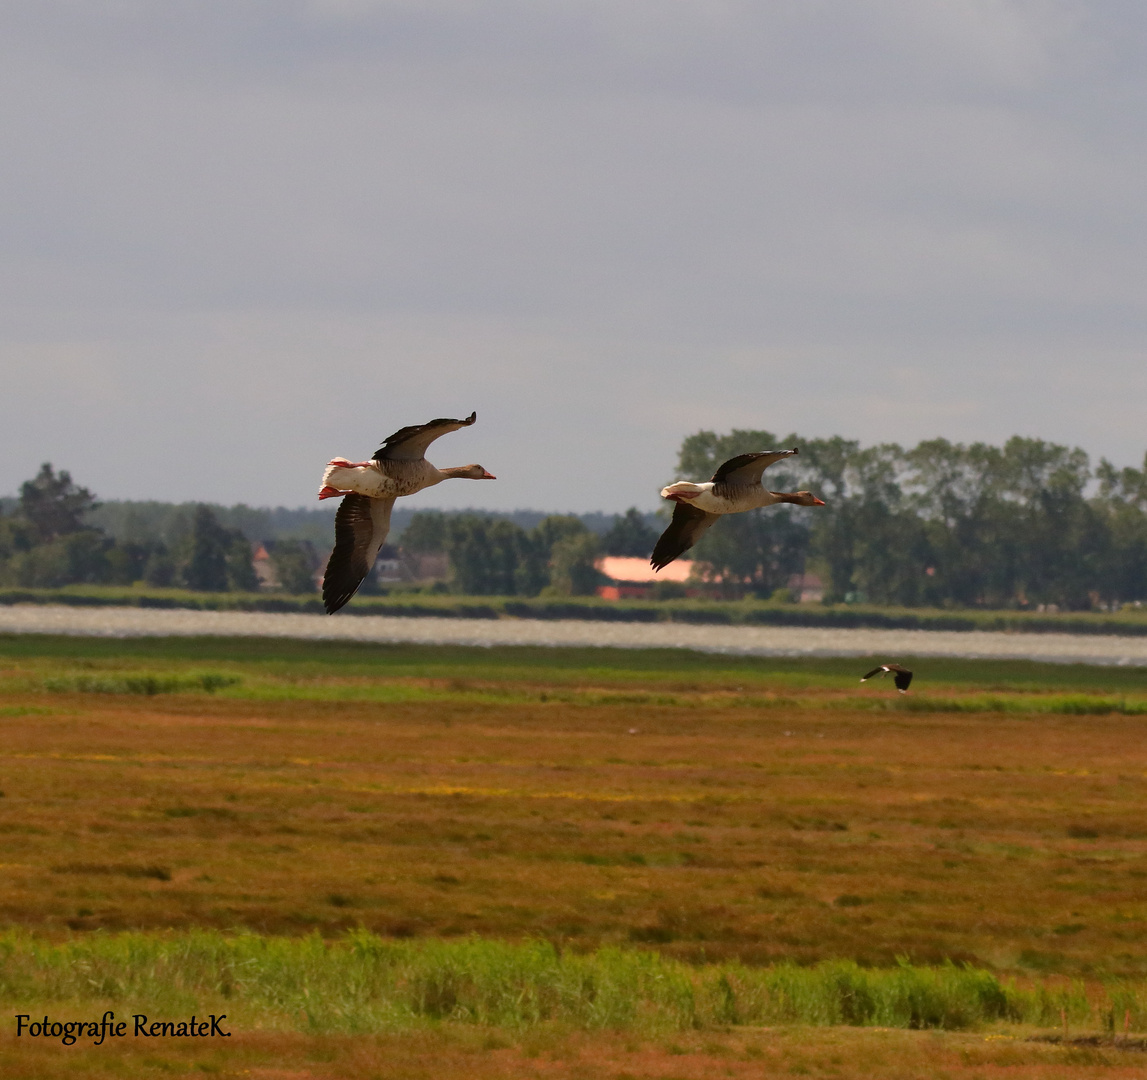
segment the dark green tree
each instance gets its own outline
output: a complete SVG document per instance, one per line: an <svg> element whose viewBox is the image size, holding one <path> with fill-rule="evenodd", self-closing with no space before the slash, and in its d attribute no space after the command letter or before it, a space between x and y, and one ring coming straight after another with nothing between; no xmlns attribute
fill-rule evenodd
<svg viewBox="0 0 1147 1080"><path fill-rule="evenodd" d="M513 595L519 592L519 568L530 554L530 540L524 530L508 521L467 514L447 518L446 550L450 563L454 590L467 595Z"/></svg>
<svg viewBox="0 0 1147 1080"><path fill-rule="evenodd" d="M92 530L83 530L31 548L14 556L7 564L5 575L11 583L32 587L54 588L70 584L96 584L107 580L107 552L111 542Z"/></svg>
<svg viewBox="0 0 1147 1080"><path fill-rule="evenodd" d="M0 567L17 554L29 551L35 544L35 535L31 526L26 522L15 516L4 516L0 513Z"/></svg>
<svg viewBox="0 0 1147 1080"><path fill-rule="evenodd" d="M599 553L599 539L591 532L586 530L580 533L565 536L555 541L550 551L550 586L558 595L586 596L595 594L598 585L604 579L595 566Z"/></svg>
<svg viewBox="0 0 1147 1080"><path fill-rule="evenodd" d="M1096 471L1100 489L1091 504L1106 515L1109 540L1109 553L1104 576L1097 589L1107 603L1147 598L1147 454L1141 470L1130 467L1119 470L1104 458Z"/></svg>
<svg viewBox="0 0 1147 1080"><path fill-rule="evenodd" d="M106 577L107 583L119 585L129 585L144 578L147 566L154 551L161 546L154 542L117 541L106 552L107 573Z"/></svg>
<svg viewBox="0 0 1147 1080"><path fill-rule="evenodd" d="M1090 606L1096 583L1103 574L1102 564L1110 557L1110 533L1105 514L1088 503L1084 491L1092 473L1083 450L1016 436L1000 448L977 442L968 446L937 440L924 441L906 455L911 472L906 481L912 503L925 523L935 563L935 588L944 599L961 605L994 607L1046 602L1073 608Z"/></svg>
<svg viewBox="0 0 1147 1080"><path fill-rule="evenodd" d="M230 533L220 525L210 508L200 504L194 511L186 558L180 569L181 584L190 589L198 591L227 591L227 556L231 541Z"/></svg>
<svg viewBox="0 0 1147 1080"><path fill-rule="evenodd" d="M36 477L22 484L19 499L19 513L31 526L37 543L45 543L85 529L84 516L98 505L93 495L88 489L75 485L66 469L55 474L51 463L43 463Z"/></svg>
<svg viewBox="0 0 1147 1080"><path fill-rule="evenodd" d="M200 503L193 514L190 533L185 542L181 558L177 559L179 565L178 580L184 587L198 591L254 591L258 585L252 562L251 544L239 530L224 528L209 507Z"/></svg>
<svg viewBox="0 0 1147 1080"><path fill-rule="evenodd" d="M550 515L540 521L529 534L547 558L555 544L561 540L584 535L589 531L579 518L573 515Z"/></svg>
<svg viewBox="0 0 1147 1080"><path fill-rule="evenodd" d="M254 592L259 589L259 581L254 569L252 546L243 533L237 530L230 530L232 539L227 551L226 562L226 572L227 590L232 591Z"/></svg>
<svg viewBox="0 0 1147 1080"><path fill-rule="evenodd" d="M821 492L828 505L807 517L811 525L810 548L828 571L826 599L837 601L856 599L881 604L913 605L928 602L936 568L925 528L904 494L903 479L906 463L904 451L897 444L883 444L863 449L854 441L835 438L826 440L809 440L801 446L801 465L806 485Z"/></svg>
<svg viewBox="0 0 1147 1080"><path fill-rule="evenodd" d="M35 478L22 484L15 516L0 522L0 558L4 559L2 575L9 583L38 587L55 587L76 583L98 583L107 579L108 571L107 553L112 543L100 531L85 524L85 515L97 505L91 492L75 485L67 470L56 474L50 463L44 463Z"/></svg>
<svg viewBox="0 0 1147 1080"><path fill-rule="evenodd" d="M417 554L426 554L446 551L448 535L447 518L443 513L436 511L421 511L414 514L403 531L399 542L401 547L405 551Z"/></svg>
<svg viewBox="0 0 1147 1080"><path fill-rule="evenodd" d="M648 558L659 535L658 531L647 524L644 516L636 507L628 509L625 514L616 516L613 524L601 539L601 549L604 554L615 556L642 557Z"/></svg>
<svg viewBox="0 0 1147 1080"><path fill-rule="evenodd" d="M175 559L165 545L159 543L151 552L143 570L143 579L147 585L158 587L169 587L173 585L179 572Z"/></svg>
<svg viewBox="0 0 1147 1080"><path fill-rule="evenodd" d="M313 575L319 560L310 542L295 540L281 540L271 544L269 553L271 564L282 588L290 594L301 595L317 591Z"/></svg>

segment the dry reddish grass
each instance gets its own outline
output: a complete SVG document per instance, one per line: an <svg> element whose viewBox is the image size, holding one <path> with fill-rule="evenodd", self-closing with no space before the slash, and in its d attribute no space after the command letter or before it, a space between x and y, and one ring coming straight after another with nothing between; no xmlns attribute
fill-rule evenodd
<svg viewBox="0 0 1147 1080"><path fill-rule="evenodd" d="M237 1033L229 1044L204 1047L173 1041L144 1049L132 1043L97 1048L0 1041L0 1070L13 1080L32 1080L81 1075L92 1080L118 1080L180 1075L238 1077L256 1080L712 1080L716 1077L750 1080L775 1076L825 1077L835 1080L916 1080L941 1076L953 1080L1058 1080L1062 1077L1138 1080L1144 1073L1144 1054L1112 1047L1063 1047L1002 1036L838 1028L834 1029L755 1030L652 1042L606 1034L593 1036L535 1032L512 1044L500 1033L452 1030L398 1037L311 1037L285 1034Z"/></svg>
<svg viewBox="0 0 1147 1080"><path fill-rule="evenodd" d="M1147 971L1147 719L1125 716L864 713L830 705L855 685L808 672L791 678L742 665L734 680L709 672L546 671L484 672L472 661L463 680L410 670L320 669L275 657L278 643L269 649L281 698L48 694L21 687L24 675L74 669L70 660L7 661L0 719L0 919L54 937L95 929L207 926L335 935L357 924L390 935L542 935L573 948L635 941L686 958L805 961L842 956L868 961L968 959L1008 972L1143 976ZM832 1076L1025 1078L1143 1075L1143 1055L1106 1048L1066 1048L986 1036L835 1029L746 1031L646 1042L621 1036L534 1032L519 1037L465 1029L399 1037L339 1038L241 1031L226 1045L63 1047L0 1036L0 1076L141 1077L187 1073L275 1078ZM539 687L574 688L589 681L618 701L542 701ZM348 689L425 690L425 701L328 700ZM825 708L749 704L763 695L820 699ZM672 691L672 705L623 697ZM1122 671L1111 676L1136 691L1143 680ZM479 686L507 700L478 700L470 691Z"/></svg>
<svg viewBox="0 0 1147 1080"><path fill-rule="evenodd" d="M544 935L576 947L637 940L685 957L740 957L753 962L847 956L865 961L970 959L1002 969L1140 975L1147 970L1147 745L1144 718L950 714L932 716L729 706L417 703L31 694L6 701L56 709L55 713L4 716L0 749L0 914L6 922L53 934L84 929L202 925L332 933L360 924L384 934Z"/></svg>

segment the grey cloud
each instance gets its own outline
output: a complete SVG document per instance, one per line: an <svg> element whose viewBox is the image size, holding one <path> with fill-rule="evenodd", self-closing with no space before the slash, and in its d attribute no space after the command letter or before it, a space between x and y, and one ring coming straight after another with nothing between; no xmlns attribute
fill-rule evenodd
<svg viewBox="0 0 1147 1080"><path fill-rule="evenodd" d="M0 414L0 490L10 490L47 456L104 493L296 502L310 497L314 468L334 452L363 453L392 427L457 408L481 411L465 446L507 482L482 489L488 504L619 508L651 504L682 435L699 427L756 426L877 438L1003 438L1015 431L1074 441L1124 460L1141 458L1147 389L1138 373L1144 318L1142 47L1147 14L1137 6L1046 0L787 0L780 2L371 3L367 0L146 2L13 0L0 16L0 359L12 373ZM277 463L253 484L246 466L270 453ZM440 488L434 501L477 499L478 494Z"/></svg>

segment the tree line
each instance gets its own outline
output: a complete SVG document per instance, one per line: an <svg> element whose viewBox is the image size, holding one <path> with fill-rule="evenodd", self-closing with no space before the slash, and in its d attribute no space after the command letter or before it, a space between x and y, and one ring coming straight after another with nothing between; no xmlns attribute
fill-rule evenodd
<svg viewBox="0 0 1147 1080"><path fill-rule="evenodd" d="M240 505L221 512L201 503L180 508L158 503L129 504L108 515L91 491L75 483L69 473L45 463L34 478L24 483L7 513L0 513L0 585L49 588L72 584L147 585L205 591L252 591L260 587L252 559L254 544L242 529L219 520L223 516L249 525L264 526L270 514ZM529 529L507 517L467 513L412 512L401 535L404 549L412 553L446 552L450 560L452 591L481 595L593 594L600 578L593 564L601 552L646 555L657 535L633 509L601 537L576 516L519 513L512 517L538 522ZM278 586L289 593L302 594L315 591L314 571L324 560L309 539L282 537L264 542ZM120 523L124 535L112 536L95 521ZM313 532L312 515L300 513L303 526ZM327 536L333 535L333 517L324 524Z"/></svg>
<svg viewBox="0 0 1147 1080"><path fill-rule="evenodd" d="M411 554L444 553L448 556L453 591L469 595L566 596L593 595L604 578L595 567L599 557L606 554L648 557L658 534L636 508L614 517L612 526L600 536L575 515L548 515L529 530L509 520L474 513L448 514L433 511L416 513L402 534L400 547Z"/></svg>
<svg viewBox="0 0 1147 1080"><path fill-rule="evenodd" d="M1147 600L1147 466L1118 468L1103 458L1094 468L1084 450L1017 435L1001 446L931 439L908 449L892 443L866 447L845 438L805 439L758 430L737 430L724 434L702 430L683 439L675 478L706 481L723 461L740 453L797 445L801 453L768 469L764 482L774 490L810 489L826 501L825 507L776 506L723 518L690 553L697 573L718 596L785 597L793 576L812 571L823 580L826 601L912 606L1019 607L1050 605L1072 610ZM50 587L72 583L146 584L213 591L257 588L250 538L204 505L180 509L165 537L114 538L91 523L98 504L92 493L46 463L0 519L0 584ZM603 530L590 529L583 515L531 515L529 526L499 515L413 511L398 541L408 554L443 553L449 558L451 592L480 595L590 595L602 580L595 566L602 554L648 557L658 533L647 516L633 507ZM277 577L288 592L310 592L319 556L306 540L282 539L267 545Z"/></svg>
<svg viewBox="0 0 1147 1080"><path fill-rule="evenodd" d="M1052 604L1071 611L1147 599L1147 455L1141 468L1118 468L1103 458L1094 469L1085 451L1032 438L1012 437L1002 446L931 439L906 449L893 442L864 448L856 440L779 438L766 431L736 430L723 435L704 430L684 439L678 461L681 477L697 481L708 479L720 463L737 454L765 448L800 446L800 453L765 472L765 485L774 490L811 489L828 503L824 508L781 506L730 516L708 532L692 553L724 587L767 596L784 587L792 575L811 569L824 579L826 602L861 601L884 605L1010 608Z"/></svg>
<svg viewBox="0 0 1147 1080"><path fill-rule="evenodd" d="M76 484L65 469L57 473L49 462L44 464L34 478L23 483L12 511L0 516L0 583L10 586L55 587L71 584L105 584L128 585L138 582L160 587L179 587L199 591L253 591L259 587L252 556L252 544L240 529L223 525L210 507L201 504L176 517L169 539L150 537L133 540L113 538L89 520L100 505L90 490ZM307 542L284 539L270 545L270 560L283 587L289 592L307 592L315 589L311 578L315 557Z"/></svg>

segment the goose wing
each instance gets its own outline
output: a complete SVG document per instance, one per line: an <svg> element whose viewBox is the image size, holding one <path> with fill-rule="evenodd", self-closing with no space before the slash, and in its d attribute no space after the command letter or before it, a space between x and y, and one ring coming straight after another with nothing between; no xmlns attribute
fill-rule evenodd
<svg viewBox="0 0 1147 1080"><path fill-rule="evenodd" d="M677 502L671 523L659 538L652 553L650 562L655 571L661 569L697 543L703 533L718 519L720 515L709 513L684 502Z"/></svg>
<svg viewBox="0 0 1147 1080"><path fill-rule="evenodd" d="M473 424L476 420L476 412L472 412L470 416L464 419L439 418L424 424L404 427L387 438L381 447L372 457L376 460L417 460L423 457L430 443L445 434Z"/></svg>
<svg viewBox="0 0 1147 1080"><path fill-rule="evenodd" d="M749 453L736 456L723 463L712 477L712 482L738 485L759 483L764 470L779 460L799 453L799 448L788 450Z"/></svg>
<svg viewBox="0 0 1147 1080"><path fill-rule="evenodd" d="M902 693L907 691L913 677L912 671L898 664L890 664L887 669L894 674L894 683L897 689Z"/></svg>
<svg viewBox="0 0 1147 1080"><path fill-rule="evenodd" d="M352 492L344 497L336 514L335 527L335 545L328 562L323 581L322 598L327 613L332 614L346 604L355 593L369 572L388 533L395 498L372 498Z"/></svg>

